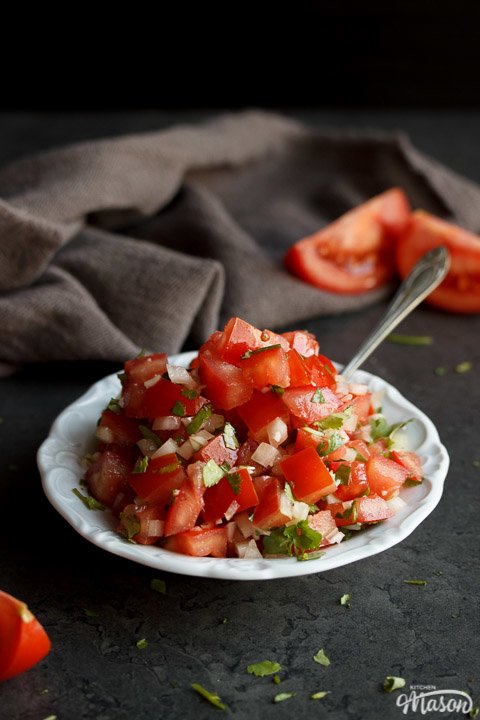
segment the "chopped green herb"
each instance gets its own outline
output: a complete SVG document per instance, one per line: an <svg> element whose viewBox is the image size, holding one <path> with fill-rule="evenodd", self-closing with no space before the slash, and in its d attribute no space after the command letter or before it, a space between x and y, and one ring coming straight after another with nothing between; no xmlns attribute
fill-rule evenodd
<svg viewBox="0 0 480 720"><path fill-rule="evenodd" d="M148 643L146 639L144 637L136 642L136 647L139 649L145 649L148 645Z"/></svg>
<svg viewBox="0 0 480 720"><path fill-rule="evenodd" d="M279 693L273 697L273 702L276 703L282 702L291 698L295 696L295 692L284 692L283 693Z"/></svg>
<svg viewBox="0 0 480 720"><path fill-rule="evenodd" d="M370 430L371 436L373 441L388 436L391 430L391 427L383 415L378 417L370 419Z"/></svg>
<svg viewBox="0 0 480 720"><path fill-rule="evenodd" d="M253 350L249 350L244 353L241 357L240 359L243 360L250 358L253 355L270 350L275 349L281 348L281 344L275 344L270 346L266 346Z"/></svg>
<svg viewBox="0 0 480 720"><path fill-rule="evenodd" d="M459 374L464 374L468 372L472 369L473 365L472 363L468 361L463 361L465 362L460 363L455 366L455 372Z"/></svg>
<svg viewBox="0 0 480 720"><path fill-rule="evenodd" d="M313 657L313 660L317 663L323 666L327 667L331 664L329 659L326 655L322 647Z"/></svg>
<svg viewBox="0 0 480 720"><path fill-rule="evenodd" d="M305 552L302 554L297 555L297 560L300 561L308 561L318 559L324 556L325 555L324 551L317 550L315 551Z"/></svg>
<svg viewBox="0 0 480 720"><path fill-rule="evenodd" d="M86 496L81 493L77 488L73 488L72 491L82 502L89 510L100 510L105 511L105 506L90 495Z"/></svg>
<svg viewBox="0 0 480 720"><path fill-rule="evenodd" d="M278 673L281 669L281 665L277 662L266 660L257 663L251 664L247 666L247 672L256 676L257 677L262 677Z"/></svg>
<svg viewBox="0 0 480 720"><path fill-rule="evenodd" d="M108 404L107 409L115 413L115 414L119 414L121 412L121 408L119 400L119 398L111 398Z"/></svg>
<svg viewBox="0 0 480 720"><path fill-rule="evenodd" d="M331 453L343 446L346 442L344 438L338 433L334 432L329 438L325 440L317 446L317 453L322 457Z"/></svg>
<svg viewBox="0 0 480 720"><path fill-rule="evenodd" d="M190 400L196 399L198 395L198 391L194 389L192 389L184 388L181 392L182 396L183 396Z"/></svg>
<svg viewBox="0 0 480 720"><path fill-rule="evenodd" d="M123 372L118 373L117 376L117 377L123 385L125 382L127 378L127 377L126 373L122 371Z"/></svg>
<svg viewBox="0 0 480 720"><path fill-rule="evenodd" d="M405 584L414 585L425 586L427 585L427 581L422 579L411 579L407 580L403 580Z"/></svg>
<svg viewBox="0 0 480 720"><path fill-rule="evenodd" d="M48 694L49 690L48 688L45 688L41 690L41 694Z"/></svg>
<svg viewBox="0 0 480 720"><path fill-rule="evenodd" d="M394 676L387 676L384 681L383 685L383 689L387 692L392 692L405 686L406 682L403 678Z"/></svg>
<svg viewBox="0 0 480 720"><path fill-rule="evenodd" d="M224 461L220 466L220 467L224 472L226 475L230 471L231 467L229 463L226 461Z"/></svg>
<svg viewBox="0 0 480 720"><path fill-rule="evenodd" d="M161 438L154 432L146 426L141 424L139 425L139 429L143 437L154 442L159 446L162 444Z"/></svg>
<svg viewBox="0 0 480 720"><path fill-rule="evenodd" d="M138 474L146 472L147 468L148 468L149 460L148 456L144 456L144 457L138 459L134 467L132 472L135 474Z"/></svg>
<svg viewBox="0 0 480 720"><path fill-rule="evenodd" d="M276 673L273 677L273 683L277 685L281 683L281 679L279 675L277 674Z"/></svg>
<svg viewBox="0 0 480 720"><path fill-rule="evenodd" d="M177 461L178 462L173 462L152 471L156 474L166 474L177 471L180 467L180 463Z"/></svg>
<svg viewBox="0 0 480 720"><path fill-rule="evenodd" d="M178 400L174 403L174 404L171 411L173 415L180 417L184 417L186 413L186 409L184 404Z"/></svg>
<svg viewBox="0 0 480 720"><path fill-rule="evenodd" d="M323 699L326 695L330 693L330 691L320 691L310 695L310 698L314 700Z"/></svg>
<svg viewBox="0 0 480 720"><path fill-rule="evenodd" d="M187 433L190 435L194 434L199 431L204 423L212 414L212 405L206 404L201 407L187 427Z"/></svg>
<svg viewBox="0 0 480 720"><path fill-rule="evenodd" d="M145 349L140 349L140 350L135 358L136 359L142 358L142 357L146 356L147 353Z"/></svg>
<svg viewBox="0 0 480 720"><path fill-rule="evenodd" d="M272 392L277 394L279 395L283 395L285 391L285 388L276 385L272 385L271 388Z"/></svg>
<svg viewBox="0 0 480 720"><path fill-rule="evenodd" d="M323 394L319 388L317 388L312 396L310 402L319 404L321 403L325 403L325 398Z"/></svg>
<svg viewBox="0 0 480 720"><path fill-rule="evenodd" d="M339 601L342 606L346 606L347 608L351 608L350 607L351 594L345 594L343 595L342 595Z"/></svg>
<svg viewBox="0 0 480 720"><path fill-rule="evenodd" d="M478 706L474 706L469 712L469 718L476 718L479 716L480 712L480 708Z"/></svg>
<svg viewBox="0 0 480 720"><path fill-rule="evenodd" d="M227 624L228 620L229 619L225 617L225 619L224 617L221 621L221 624Z"/></svg>
<svg viewBox="0 0 480 720"><path fill-rule="evenodd" d="M440 377L444 376L447 372L447 368L443 367L444 366L440 366L436 368L435 367L434 374Z"/></svg>
<svg viewBox="0 0 480 720"><path fill-rule="evenodd" d="M333 413L328 416L322 420L315 422L316 427L320 430L324 430L331 429L337 430L341 428L343 424L345 418L344 414L338 413Z"/></svg>
<svg viewBox="0 0 480 720"><path fill-rule="evenodd" d="M123 512L120 515L120 519L124 529L126 533L126 536L129 541L133 541L133 539L140 531L140 522L135 516L127 515Z"/></svg>
<svg viewBox="0 0 480 720"><path fill-rule="evenodd" d="M404 487L417 487L422 482L423 478L419 480L417 478L413 477L407 477L403 484Z"/></svg>
<svg viewBox="0 0 480 720"><path fill-rule="evenodd" d="M218 694L214 692L210 692L203 687L197 683L193 683L191 686L192 689L199 694L211 704L216 707L222 710L227 710L227 705L222 702Z"/></svg>
<svg viewBox="0 0 480 720"><path fill-rule="evenodd" d="M93 610L87 608L83 608L83 610L86 616L89 617L93 618L95 617L99 617L99 613Z"/></svg>
<svg viewBox="0 0 480 720"><path fill-rule="evenodd" d="M162 594L166 594L167 590L166 589L166 582L161 579L155 578L151 580L150 584L150 588L153 590Z"/></svg>
<svg viewBox="0 0 480 720"><path fill-rule="evenodd" d="M227 479L233 492L236 496L240 494L241 486L241 478L239 473L235 473L231 474L227 474Z"/></svg>
<svg viewBox="0 0 480 720"><path fill-rule="evenodd" d="M225 424L223 431L224 443L226 447L230 449L235 450L239 447L239 443L236 436L235 429L228 420Z"/></svg>
<svg viewBox="0 0 480 720"><path fill-rule="evenodd" d="M348 485L350 480L351 471L351 467L348 465L340 465L335 472L335 478L339 481L341 485Z"/></svg>
<svg viewBox="0 0 480 720"><path fill-rule="evenodd" d="M303 556L307 550L316 550L320 545L322 538L322 534L312 529L309 525L306 519L294 525L286 526L272 530L270 534L263 539L265 552L270 555L286 555L290 556L295 555L300 559L305 560Z"/></svg>
<svg viewBox="0 0 480 720"><path fill-rule="evenodd" d="M480 460L473 460L472 463L472 465L476 468L480 468Z"/></svg>
<svg viewBox="0 0 480 720"><path fill-rule="evenodd" d="M205 465L202 470L202 474L203 480L205 487L211 487L217 484L224 476L224 472L213 459L210 459Z"/></svg>
<svg viewBox="0 0 480 720"><path fill-rule="evenodd" d="M443 571L437 570L435 570L433 574L437 576L443 576Z"/></svg>
<svg viewBox="0 0 480 720"><path fill-rule="evenodd" d="M430 336L408 335L398 334L392 333L385 338L390 342L394 344L406 345L413 346L424 346L433 344L433 338Z"/></svg>
<svg viewBox="0 0 480 720"><path fill-rule="evenodd" d="M50 715L47 717L43 719L45 720L58 720L58 717L55 715Z"/></svg>

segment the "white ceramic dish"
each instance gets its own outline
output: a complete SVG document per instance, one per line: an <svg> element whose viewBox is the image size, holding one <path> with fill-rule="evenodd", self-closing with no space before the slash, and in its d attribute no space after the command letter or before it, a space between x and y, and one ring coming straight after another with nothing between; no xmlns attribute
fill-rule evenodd
<svg viewBox="0 0 480 720"><path fill-rule="evenodd" d="M160 570L188 575L235 580L260 580L310 574L329 570L373 555L387 549L403 540L430 514L440 500L449 464L447 451L440 441L436 428L426 415L407 400L392 386L379 378L363 371L357 371L354 379L367 384L373 392L383 390L383 411L391 423L413 418L404 431L409 447L420 454L426 478L420 486L402 489L401 495L408 505L393 517L335 546L328 548L322 558L300 563L295 558L246 560L230 558L223 559L190 557L166 551L159 547L136 545L123 540L114 530L115 521L110 512L88 510L72 492L84 475L81 458L94 449L94 435L97 419L111 397L118 395L120 384L116 375L110 375L96 383L80 398L62 412L53 424L49 435L38 451L38 462L45 494L56 509L83 537L103 549L141 564ZM187 365L196 353L185 353L171 358L173 364Z"/></svg>

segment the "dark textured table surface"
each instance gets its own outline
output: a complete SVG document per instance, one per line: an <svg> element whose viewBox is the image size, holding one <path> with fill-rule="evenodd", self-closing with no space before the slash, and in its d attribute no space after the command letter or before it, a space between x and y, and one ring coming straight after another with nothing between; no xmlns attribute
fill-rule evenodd
<svg viewBox="0 0 480 720"><path fill-rule="evenodd" d="M394 696L381 691L385 675L400 675L410 684L470 691L478 704L480 663L478 599L480 595L478 520L480 513L480 468L472 462L480 459L480 317L449 316L423 306L402 324L402 332L432 335L433 345L414 348L384 344L364 366L393 384L433 420L452 458L441 504L406 541L379 555L326 573L285 580L237 583L163 574L108 554L85 541L55 512L43 495L34 455L57 414L99 378L117 368L105 363L59 364L26 369L0 383L0 494L2 514L0 525L0 587L27 601L46 627L53 643L50 655L30 672L0 685L0 718L40 720L54 714L60 720L204 719L222 715L189 689L193 681L218 692L237 718L320 717L375 720L403 717ZM480 113L375 112L367 113L318 112L302 114L308 121L332 125L365 125L406 130L416 145L475 181L480 181ZM34 150L89 137L160 127L178 118L166 113L64 116L5 115L0 118L0 163ZM305 323L320 338L323 352L342 362L347 360L384 311L382 303L358 314ZM282 666L282 685L246 674L247 664L264 659L277 660ZM313 662L312 655L322 646L332 662L328 669ZM154 576L166 580L167 594L153 593L148 584ZM295 692L296 697L275 706L271 700L278 691ZM472 371L459 375L453 368L465 359L473 363ZM338 604L344 592L352 595L350 610ZM311 692L330 690L324 700L309 700ZM427 586L405 585L408 578L426 579ZM149 647L139 651L135 642L146 637ZM441 378L433 370L440 365L449 369ZM451 716L428 713L427 717Z"/></svg>

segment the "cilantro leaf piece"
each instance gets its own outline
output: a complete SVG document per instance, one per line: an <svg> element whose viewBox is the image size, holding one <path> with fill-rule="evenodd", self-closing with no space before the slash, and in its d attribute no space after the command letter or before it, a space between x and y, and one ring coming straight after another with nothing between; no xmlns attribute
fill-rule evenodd
<svg viewBox="0 0 480 720"><path fill-rule="evenodd" d="M144 638L137 640L136 647L139 649L145 649L148 645L148 643L146 639Z"/></svg>
<svg viewBox="0 0 480 720"><path fill-rule="evenodd" d="M232 490L235 495L239 495L241 490L241 478L239 473L233 473L226 476Z"/></svg>
<svg viewBox="0 0 480 720"><path fill-rule="evenodd" d="M247 672L256 676L257 677L262 677L278 673L281 669L281 666L278 662L266 660L257 663L251 664L247 666Z"/></svg>
<svg viewBox="0 0 480 720"><path fill-rule="evenodd" d="M225 424L223 431L223 436L225 447L234 450L239 447L239 443L236 436L235 429L228 420Z"/></svg>
<svg viewBox="0 0 480 720"><path fill-rule="evenodd" d="M284 534L285 527L283 527L272 530L268 536L264 536L263 541L264 552L268 555L292 555L291 549L292 545L291 539Z"/></svg>
<svg viewBox="0 0 480 720"><path fill-rule="evenodd" d="M325 430L330 429L337 430L341 428L345 419L343 414L339 413L333 413L321 420L320 420L315 423L316 427L320 430Z"/></svg>
<svg viewBox="0 0 480 720"><path fill-rule="evenodd" d="M241 357L240 359L243 360L250 358L253 355L255 355L269 350L281 348L281 344L273 344L275 345L266 346L253 350L249 350L244 353Z"/></svg>
<svg viewBox="0 0 480 720"><path fill-rule="evenodd" d="M313 657L313 660L317 663L323 666L327 667L331 664L330 660L326 655L322 647Z"/></svg>
<svg viewBox="0 0 480 720"><path fill-rule="evenodd" d="M186 409L184 404L178 400L174 403L174 404L171 411L173 415L174 415L178 417L184 417L186 413Z"/></svg>
<svg viewBox="0 0 480 720"><path fill-rule="evenodd" d="M269 555L297 555L298 559L305 560L305 551L316 550L320 545L322 538L322 534L312 529L308 523L308 520L303 520L294 525L284 526L271 531L270 535L264 537L263 541L265 553Z"/></svg>
<svg viewBox="0 0 480 720"><path fill-rule="evenodd" d="M192 689L200 695L211 704L219 709L223 710L227 710L227 705L222 702L221 699L217 693L208 691L204 687L197 683L193 683L191 686Z"/></svg>
<svg viewBox="0 0 480 720"><path fill-rule="evenodd" d="M470 371L471 370L473 366L472 362L468 361L463 361L465 362L460 363L455 366L455 372L459 374L464 374Z"/></svg>
<svg viewBox="0 0 480 720"><path fill-rule="evenodd" d="M440 366L436 368L435 367L434 374L440 377L444 376L447 372L447 368L443 367L444 366Z"/></svg>
<svg viewBox="0 0 480 720"><path fill-rule="evenodd" d="M140 521L136 517L131 515L127 515L122 511L119 516L124 529L128 540L133 542L133 538L140 532Z"/></svg>
<svg viewBox="0 0 480 720"><path fill-rule="evenodd" d="M310 400L313 403L319 404L321 403L325 403L325 398L323 394L319 388L317 388L312 396Z"/></svg>
<svg viewBox="0 0 480 720"><path fill-rule="evenodd" d="M316 449L318 454L322 457L331 453L345 445L346 441L339 433L334 432L330 437L323 442L318 445Z"/></svg>
<svg viewBox="0 0 480 720"><path fill-rule="evenodd" d="M381 416L374 418L370 418L370 430L371 436L373 441L388 436L391 430L391 428L385 417L381 415Z"/></svg>
<svg viewBox="0 0 480 720"><path fill-rule="evenodd" d="M473 460L472 463L473 467L478 468L480 468L480 460Z"/></svg>
<svg viewBox="0 0 480 720"><path fill-rule="evenodd" d="M149 458L148 456L144 456L144 457L138 459L132 471L132 473L137 474L143 473L147 470L149 462Z"/></svg>
<svg viewBox="0 0 480 720"><path fill-rule="evenodd" d="M190 423L187 427L187 433L190 435L194 434L199 431L204 423L212 414L212 406L209 404L204 404L198 411Z"/></svg>
<svg viewBox="0 0 480 720"><path fill-rule="evenodd" d="M117 377L120 381L122 385L126 382L127 378L127 377L126 373L122 371L122 372L117 373Z"/></svg>
<svg viewBox="0 0 480 720"><path fill-rule="evenodd" d="M115 414L119 414L121 412L121 408L119 400L119 398L111 398L107 406L107 409L115 413Z"/></svg>
<svg viewBox="0 0 480 720"><path fill-rule="evenodd" d="M351 472L351 466L347 465L340 465L335 472L335 478L339 481L341 485L348 485L349 483Z"/></svg>
<svg viewBox="0 0 480 720"><path fill-rule="evenodd" d="M88 608L83 608L83 611L86 616L91 618L98 617L99 617L99 613L95 611Z"/></svg>
<svg viewBox="0 0 480 720"><path fill-rule="evenodd" d="M178 462L173 462L154 470L155 475L156 474L166 474L177 471L180 467L180 462L176 461Z"/></svg>
<svg viewBox="0 0 480 720"><path fill-rule="evenodd" d="M276 673L273 677L273 683L277 685L281 683L281 679L279 675L277 674Z"/></svg>
<svg viewBox="0 0 480 720"><path fill-rule="evenodd" d="M318 559L324 556L326 552L319 550L315 550L317 551L305 552L302 554L297 555L297 560L300 561L308 561Z"/></svg>
<svg viewBox="0 0 480 720"><path fill-rule="evenodd" d="M351 608L350 607L351 594L347 594L349 593L345 594L344 594L341 596L339 601L342 606L346 606L347 608Z"/></svg>
<svg viewBox="0 0 480 720"><path fill-rule="evenodd" d="M89 510L98 510L105 511L105 506L90 495L86 496L81 493L77 488L73 488L72 491L74 495L76 495Z"/></svg>
<svg viewBox="0 0 480 720"><path fill-rule="evenodd" d="M213 459L210 459L205 465L202 470L202 474L203 480L205 487L211 487L217 484L224 476L224 472Z"/></svg>
<svg viewBox="0 0 480 720"><path fill-rule="evenodd" d="M422 579L409 579L404 581L405 584L422 586L426 586L427 585L427 581Z"/></svg>
<svg viewBox="0 0 480 720"><path fill-rule="evenodd" d="M276 703L282 702L291 698L295 696L296 692L284 692L283 693L279 693L273 697L273 702Z"/></svg>
<svg viewBox="0 0 480 720"><path fill-rule="evenodd" d="M283 395L285 391L285 388L276 385L272 385L271 387L271 391L276 394L281 395Z"/></svg>
<svg viewBox="0 0 480 720"><path fill-rule="evenodd" d="M154 442L159 446L162 444L162 440L158 435L145 425L140 424L138 427L143 437Z"/></svg>
<svg viewBox="0 0 480 720"><path fill-rule="evenodd" d="M388 342L395 344L405 345L412 346L424 346L433 344L433 338L430 336L410 335L406 335L394 333L390 333L386 338Z"/></svg>
<svg viewBox="0 0 480 720"><path fill-rule="evenodd" d="M322 699L331 692L329 691L320 691L310 695L310 698L314 700Z"/></svg>
<svg viewBox="0 0 480 720"><path fill-rule="evenodd" d="M383 683L383 688L385 692L392 692L405 686L406 682L404 678L393 676L386 676L386 677Z"/></svg>
<svg viewBox="0 0 480 720"><path fill-rule="evenodd" d="M192 389L184 388L181 392L182 396L183 396L190 400L196 399L198 395L198 391L194 389Z"/></svg>
<svg viewBox="0 0 480 720"><path fill-rule="evenodd" d="M153 590L162 594L166 594L167 590L166 589L166 582L161 579L155 578L151 580L150 584L150 588Z"/></svg>

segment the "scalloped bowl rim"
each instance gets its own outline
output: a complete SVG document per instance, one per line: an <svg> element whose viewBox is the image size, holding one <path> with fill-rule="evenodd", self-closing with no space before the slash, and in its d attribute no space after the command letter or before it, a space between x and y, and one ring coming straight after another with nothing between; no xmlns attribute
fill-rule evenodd
<svg viewBox="0 0 480 720"><path fill-rule="evenodd" d="M94 544L114 554L155 569L192 576L236 580L258 580L297 576L327 571L374 555L388 549L406 538L433 510L440 500L449 465L449 457L431 420L389 383L365 371L357 371L354 377L355 381L367 384L372 391L384 390L382 402L385 414L390 422L414 418L405 431L409 446L418 452L424 464L426 479L417 487L402 489L401 494L407 505L391 518L338 545L327 548L323 558L300 563L295 558L255 559L193 557L170 552L154 545L144 546L127 542L114 531L114 520L110 512L92 511L85 507L73 493L84 473L81 463L82 457L93 448L95 426L100 413L112 395L118 394L120 385L116 374L109 375L92 385L87 392L62 411L53 424L48 437L40 446L37 457L44 492L53 506L79 534ZM170 363L186 365L195 357L196 352L188 352L170 357Z"/></svg>

